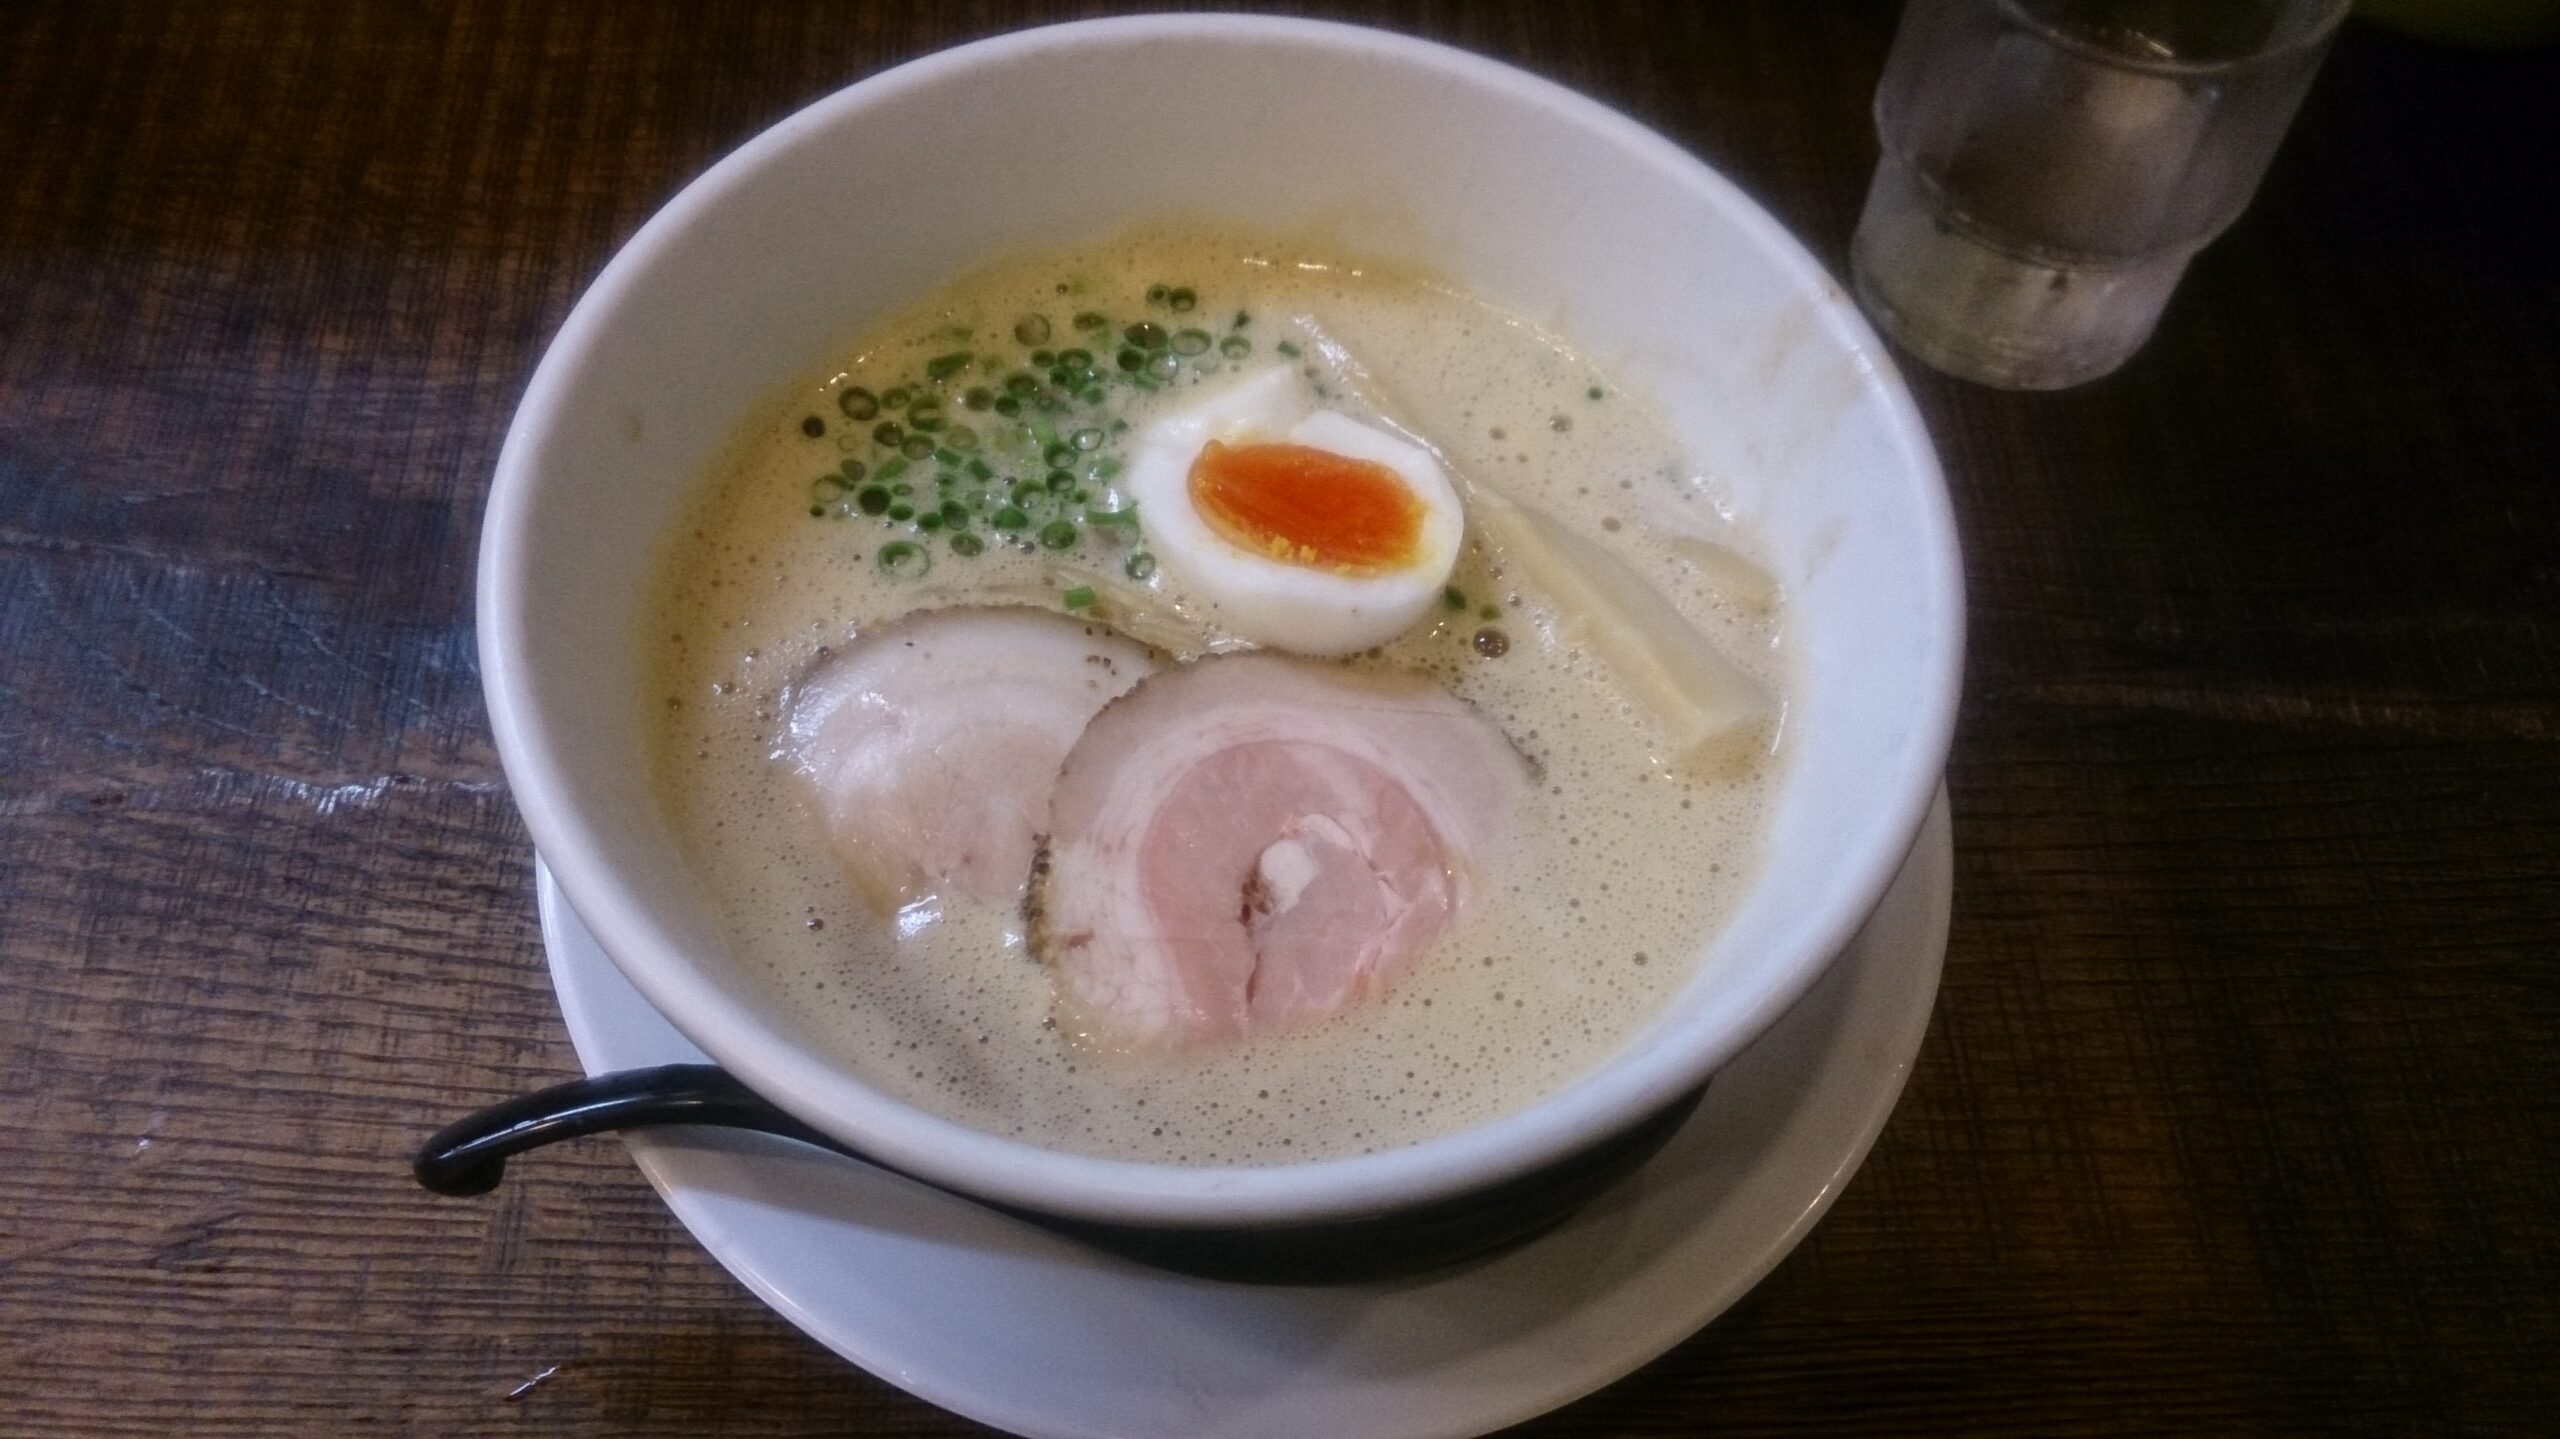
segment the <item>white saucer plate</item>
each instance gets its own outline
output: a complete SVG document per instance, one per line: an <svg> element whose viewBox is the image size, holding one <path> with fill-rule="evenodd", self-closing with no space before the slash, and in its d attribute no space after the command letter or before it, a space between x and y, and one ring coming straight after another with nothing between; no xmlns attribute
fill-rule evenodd
<svg viewBox="0 0 2560 1439"><path fill-rule="evenodd" d="M1943 788L1895 882L1851 947L1788 1014L1717 1076L1697 1113L1646 1167L1540 1240L1496 1258L1421 1279L1329 1288L1244 1287L1166 1274L1108 1257L894 1175L791 1141L732 1131L663 1130L626 1139L635 1160L677 1217L718 1261L787 1319L848 1360L931 1403L1031 1439L1305 1439L1458 1439L1529 1419L1617 1380L1706 1325L1772 1269L1828 1210L1883 1128L1926 1031L1938 984L1951 905L1951 829ZM589 1073L705 1058L627 984L542 869L538 897L554 983L578 1055Z"/></svg>

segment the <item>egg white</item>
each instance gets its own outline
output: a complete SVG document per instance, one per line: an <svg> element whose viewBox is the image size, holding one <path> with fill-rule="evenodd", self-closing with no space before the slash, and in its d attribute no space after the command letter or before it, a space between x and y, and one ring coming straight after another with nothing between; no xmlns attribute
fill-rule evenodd
<svg viewBox="0 0 2560 1439"><path fill-rule="evenodd" d="M1185 597L1209 607L1218 626L1256 644L1313 656L1339 656L1383 644L1417 623L1438 602L1456 562L1464 530L1463 508L1447 475L1429 451L1347 415L1317 406L1297 370L1273 366L1147 423L1134 439L1125 488L1137 503L1139 523L1164 575ZM1349 576L1235 546L1216 532L1191 504L1188 480L1193 461L1211 439L1234 445L1286 441L1384 465L1393 471L1424 508L1414 561L1375 576Z"/></svg>

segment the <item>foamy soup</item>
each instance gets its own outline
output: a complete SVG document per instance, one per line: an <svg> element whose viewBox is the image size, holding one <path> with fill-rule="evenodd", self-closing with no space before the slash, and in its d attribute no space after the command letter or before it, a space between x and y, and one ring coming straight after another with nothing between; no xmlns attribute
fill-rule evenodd
<svg viewBox="0 0 2560 1439"><path fill-rule="evenodd" d="M1178 660L1237 648L1234 619L1171 580L1145 509L1129 514L1127 452L1151 420L1278 365L1298 372L1323 402L1357 410L1375 400L1328 363L1348 354L1393 395L1394 420L1438 449L1453 474L1500 491L1617 558L1771 695L1784 693L1775 598L1742 556L1753 550L1649 406L1556 336L1416 274L1266 238L1153 231L982 269L879 326L837 367L797 382L742 431L667 544L647 625L657 789L721 913L736 953L852 1072L908 1102L980 1130L1095 1156L1201 1164L1256 1164L1363 1152L1415 1142L1513 1112L1569 1083L1626 1043L1686 984L1752 871L1778 769L1771 724L1701 757L1669 754L1662 727L1547 593L1471 525L1455 571L1423 621L1385 645L1324 664L1429 675L1497 726L1531 764L1510 843L1426 951L1377 996L1320 1021L1216 1044L1131 1044L1081 1024L1026 939L1021 903L940 894L886 913L853 885L800 776L783 757L793 685L851 637L920 611L961 605L1024 604L1148 641Z"/></svg>

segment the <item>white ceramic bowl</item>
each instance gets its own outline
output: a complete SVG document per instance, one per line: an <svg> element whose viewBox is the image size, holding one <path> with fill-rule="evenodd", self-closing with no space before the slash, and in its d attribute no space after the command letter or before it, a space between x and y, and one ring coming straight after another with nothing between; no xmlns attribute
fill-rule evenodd
<svg viewBox="0 0 2560 1439"><path fill-rule="evenodd" d="M1055 1214L1139 1224L1258 1226L1373 1214L1463 1192L1547 1165L1690 1091L1785 1010L1839 950L1883 891L1925 813L1948 746L1960 675L1961 571L1946 495L1928 440L1880 344L1829 276L1751 199L1676 145L1585 97L1481 57L1381 32L1296 20L1195 15L1105 20L1019 33L933 55L858 83L780 122L690 184L621 249L571 314L534 376L502 451L482 537L479 632L487 701L506 773L534 840L576 908L635 986L693 1040L765 1096L857 1148L952 1189ZM1175 1168L1066 1155L966 1129L893 1100L803 1045L791 1016L740 973L645 781L636 614L655 542L715 451L776 387L818 367L873 319L997 253L1068 244L1153 216L1202 216L1275 229L1320 225L1350 253L1422 262L1472 292L1572 338L1621 383L1647 393L1764 539L1787 595L1793 670L1782 795L1758 883L1671 1007L1602 1068L1523 1113L1385 1154L1261 1168Z"/></svg>

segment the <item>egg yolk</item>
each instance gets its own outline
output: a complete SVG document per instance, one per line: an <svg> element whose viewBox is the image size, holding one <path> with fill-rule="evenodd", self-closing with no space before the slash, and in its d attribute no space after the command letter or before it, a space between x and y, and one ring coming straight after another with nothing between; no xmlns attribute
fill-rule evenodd
<svg viewBox="0 0 2560 1439"><path fill-rule="evenodd" d="M1259 443L1230 446L1212 439L1199 451L1188 474L1188 492L1194 509L1222 540L1279 561L1359 576L1408 567L1418 558L1425 507L1391 466L1296 443Z"/></svg>

